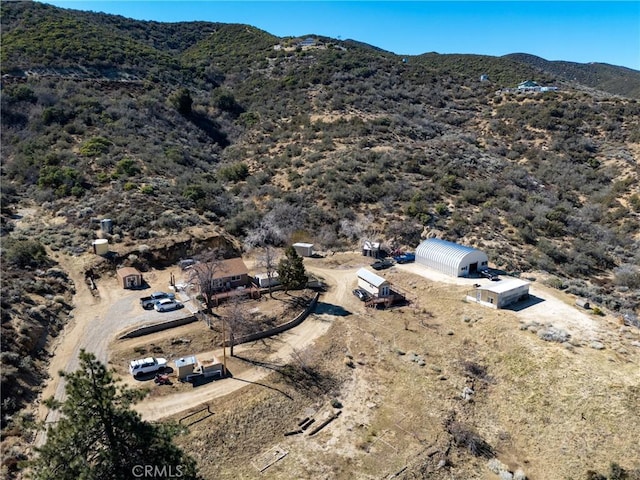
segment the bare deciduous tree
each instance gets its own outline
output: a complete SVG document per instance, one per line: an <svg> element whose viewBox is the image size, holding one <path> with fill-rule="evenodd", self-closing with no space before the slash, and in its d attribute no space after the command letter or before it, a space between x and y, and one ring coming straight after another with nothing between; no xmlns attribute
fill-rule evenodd
<svg viewBox="0 0 640 480"><path fill-rule="evenodd" d="M249 248L266 245L281 246L291 241L292 234L301 228L303 224L302 214L300 209L288 204L280 202L273 206L269 212L263 217L258 227L248 232L245 243Z"/></svg>
<svg viewBox="0 0 640 480"><path fill-rule="evenodd" d="M223 318L228 330L230 350L230 355L234 357L234 346L237 338L244 334L249 333L250 327L250 316L247 310L245 302L245 298L239 295L231 296L226 314Z"/></svg>
<svg viewBox="0 0 640 480"><path fill-rule="evenodd" d="M191 268L189 272L188 281L198 287L201 295L204 299L207 313L211 313L215 304L214 299L215 295L221 286L219 279L224 268L222 261L222 256L218 250L210 250L197 257L198 263Z"/></svg>
<svg viewBox="0 0 640 480"><path fill-rule="evenodd" d="M275 249L269 245L266 245L262 250L261 254L257 257L257 264L260 268L264 268L267 274L268 282L268 286L269 296L273 297L272 296L272 278L274 277L274 273L277 273L278 263L278 257Z"/></svg>

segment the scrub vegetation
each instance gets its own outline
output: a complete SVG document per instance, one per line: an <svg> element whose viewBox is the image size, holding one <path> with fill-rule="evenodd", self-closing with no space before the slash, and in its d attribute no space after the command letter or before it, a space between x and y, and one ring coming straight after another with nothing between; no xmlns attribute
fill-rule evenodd
<svg viewBox="0 0 640 480"><path fill-rule="evenodd" d="M555 287L586 298L599 309L626 318L629 325L637 325L640 302L640 184L638 164L640 150L640 72L603 65L584 65L566 77L556 63L521 55L501 57L427 54L404 58L360 43L313 36L316 45L301 48L298 38L279 38L250 26L198 22L165 24L58 8L35 2L4 2L1 9L2 137L2 431L19 432L21 407L33 399L41 382L51 341L69 319L71 297L76 286L56 264L55 255L76 257L86 253L103 217L113 219L114 230L107 236L113 245L153 244L192 227L214 226L243 242L268 229L271 244L282 247L291 241L312 241L325 250L354 249L363 238L376 237L392 248L413 248L429 234L483 248L496 267L510 273L536 272ZM526 79L558 87L559 91L525 94L507 91ZM475 437L453 421L449 426L462 444ZM19 220L26 212L49 221L23 226Z"/></svg>

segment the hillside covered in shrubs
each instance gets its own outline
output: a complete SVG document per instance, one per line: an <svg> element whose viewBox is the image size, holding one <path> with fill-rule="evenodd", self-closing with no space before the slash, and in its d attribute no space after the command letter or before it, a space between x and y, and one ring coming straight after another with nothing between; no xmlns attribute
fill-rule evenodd
<svg viewBox="0 0 640 480"><path fill-rule="evenodd" d="M3 426L11 425L11 416L29 396L8 387L19 371L24 379L32 369L21 364L43 353L47 342L34 342L28 331L55 333L71 308L68 303L73 287L46 254L53 251L72 256L87 252L101 217L114 219L113 243L153 242L195 225L216 225L241 241L260 237L279 247L293 240L308 240L325 249L353 249L365 238L380 240L390 247L414 248L423 237L434 235L482 248L494 266L509 272L539 272L554 286L588 298L599 307L636 320L640 303L640 192L638 159L640 155L640 72L608 68L607 86L615 89L617 72L624 76L625 92L606 93L593 84L583 86L516 56L499 57L428 54L405 58L358 43L315 36L316 45L301 47L297 38L279 38L250 26L196 22L164 24L61 9L34 2L2 3L2 232ZM56 226L35 226L27 233L15 228L15 219L25 207L59 219ZM554 92L522 94L510 91L525 79L560 88Z"/></svg>

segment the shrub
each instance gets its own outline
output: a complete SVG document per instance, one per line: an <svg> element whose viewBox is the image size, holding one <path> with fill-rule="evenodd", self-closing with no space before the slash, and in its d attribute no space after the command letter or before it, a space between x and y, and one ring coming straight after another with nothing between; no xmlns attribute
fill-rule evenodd
<svg viewBox="0 0 640 480"><path fill-rule="evenodd" d="M112 144L109 140L103 137L94 137L83 144L80 148L80 154L86 157L94 157L99 156L108 152Z"/></svg>
<svg viewBox="0 0 640 480"><path fill-rule="evenodd" d="M248 166L244 163L240 162L221 168L218 173L219 177L224 180L234 182L238 182L244 180L249 175L249 171Z"/></svg>
<svg viewBox="0 0 640 480"><path fill-rule="evenodd" d="M479 457L491 458L495 456L493 449L484 439L471 428L457 421L448 421L446 425L447 430L452 436L457 446L467 448L472 455Z"/></svg>
<svg viewBox="0 0 640 480"><path fill-rule="evenodd" d="M562 343L567 341L570 339L570 335L564 330L558 328L552 327L542 330L538 331L538 337L545 341Z"/></svg>
<svg viewBox="0 0 640 480"><path fill-rule="evenodd" d="M116 174L121 175L133 176L140 172L140 169L134 160L127 158L125 158L116 163Z"/></svg>
<svg viewBox="0 0 640 480"><path fill-rule="evenodd" d="M11 264L19 268L32 267L45 267L48 263L48 258L44 246L36 240L22 240L9 238L3 241L2 255L7 263Z"/></svg>
<svg viewBox="0 0 640 480"><path fill-rule="evenodd" d="M621 286L627 287L633 289L640 288L640 269L632 265L622 265L614 270L614 281L616 285Z"/></svg>

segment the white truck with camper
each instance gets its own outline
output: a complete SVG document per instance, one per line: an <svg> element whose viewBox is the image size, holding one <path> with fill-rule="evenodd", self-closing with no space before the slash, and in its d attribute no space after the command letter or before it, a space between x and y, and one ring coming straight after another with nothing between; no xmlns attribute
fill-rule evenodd
<svg viewBox="0 0 640 480"><path fill-rule="evenodd" d="M144 375L153 373L157 373L165 369L167 365L167 360L163 358L149 357L142 359L136 360L132 360L129 365L129 370L131 374L134 378L138 378Z"/></svg>

